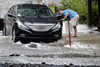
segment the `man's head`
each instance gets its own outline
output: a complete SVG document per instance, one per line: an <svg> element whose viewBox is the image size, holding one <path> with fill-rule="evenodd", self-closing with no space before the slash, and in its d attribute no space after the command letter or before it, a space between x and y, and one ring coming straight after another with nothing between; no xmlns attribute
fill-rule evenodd
<svg viewBox="0 0 100 67"><path fill-rule="evenodd" d="M60 9L59 11L60 15L61 13L62 15L64 10Z"/></svg>

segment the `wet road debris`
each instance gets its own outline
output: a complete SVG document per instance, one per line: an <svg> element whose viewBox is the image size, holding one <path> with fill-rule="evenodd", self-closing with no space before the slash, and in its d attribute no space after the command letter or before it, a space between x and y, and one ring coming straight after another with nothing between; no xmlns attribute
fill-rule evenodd
<svg viewBox="0 0 100 67"><path fill-rule="evenodd" d="M47 64L29 64L31 63L25 64L16 64L12 63L14 64L10 63L6 63L4 64L0 64L0 67L100 67L100 66L92 65L87 66L81 65L83 66L75 65L74 66L71 62L71 65L59 65Z"/></svg>
<svg viewBox="0 0 100 67"><path fill-rule="evenodd" d="M37 45L34 43L30 43L32 44L28 45L28 47L33 48L37 48Z"/></svg>
<svg viewBox="0 0 100 67"><path fill-rule="evenodd" d="M15 53L10 55L8 56L20 56L20 54Z"/></svg>

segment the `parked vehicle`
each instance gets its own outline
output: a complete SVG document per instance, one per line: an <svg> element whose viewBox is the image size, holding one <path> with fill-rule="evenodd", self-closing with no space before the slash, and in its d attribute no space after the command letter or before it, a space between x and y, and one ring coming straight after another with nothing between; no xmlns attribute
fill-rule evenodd
<svg viewBox="0 0 100 67"><path fill-rule="evenodd" d="M57 19L50 9L46 6L44 5L28 4L17 4L19 5L15 5L10 8L8 12L5 16L4 20L3 33L4 36L11 36L14 43L15 42L16 42L20 40L23 43L27 43L32 41L37 42L43 41L44 42L50 42L55 41L61 38L62 36L62 28L61 23L59 23Z"/></svg>
<svg viewBox="0 0 100 67"><path fill-rule="evenodd" d="M4 29L3 28L3 20L5 19L1 18L0 19L0 30Z"/></svg>

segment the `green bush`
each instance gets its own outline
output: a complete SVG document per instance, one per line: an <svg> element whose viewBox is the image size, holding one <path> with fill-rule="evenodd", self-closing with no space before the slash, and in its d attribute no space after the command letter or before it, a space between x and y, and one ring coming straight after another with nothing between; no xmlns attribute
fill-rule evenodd
<svg viewBox="0 0 100 67"><path fill-rule="evenodd" d="M87 24L87 15L88 17L87 12L88 14L87 6L87 2L86 2L83 0L62 0L61 3L63 5L58 8L61 9L65 9L63 10L68 9L70 9L78 13L80 17L79 22L79 23L84 24L82 23ZM92 17L93 19L92 20L94 25L98 24L96 23L98 12L98 5L93 3L92 1Z"/></svg>

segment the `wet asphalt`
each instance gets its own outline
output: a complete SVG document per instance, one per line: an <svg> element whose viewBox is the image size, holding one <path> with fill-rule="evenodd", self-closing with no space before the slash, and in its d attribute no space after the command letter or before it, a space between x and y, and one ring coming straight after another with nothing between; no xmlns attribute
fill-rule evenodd
<svg viewBox="0 0 100 67"><path fill-rule="evenodd" d="M78 37L71 37L71 46L70 48L69 43L68 34L63 34L63 35L62 39L59 40L55 42L47 43L41 43L43 42L38 43L34 43L34 42L27 44L23 44L19 42L15 43L14 44L11 40L11 37L9 36L2 36L2 31L0 31L0 63L28 63L37 64L41 64L41 62L46 62L48 64L65 65L64 64L70 65L68 64L73 63L75 65L100 65L100 33L96 31L90 31L87 27L86 25L81 25L83 26L79 25L81 26L78 29ZM3 9L2 7L2 9L4 12L1 12L1 15L3 17L5 16L3 15L2 14L7 13L5 11L9 10L7 9L9 8ZM12 4L17 3L19 4L19 1L15 1L12 3L12 2L11 0L10 7L11 5ZM0 4L1 5L5 5L3 6L7 5L7 7L10 5L8 5L5 3ZM24 1L20 1L21 4ZM65 23L64 25L66 25Z"/></svg>
<svg viewBox="0 0 100 67"><path fill-rule="evenodd" d="M59 65L68 64L72 63L76 65L100 65L100 33L98 32L93 32L95 31L90 32L87 34L82 33L78 33L78 37L71 37L71 47L69 46L69 42L68 35L64 35L64 33L62 39L59 40L55 42L48 43L44 43L42 42L38 43L32 42L28 44L23 44L19 42L15 43L14 44L11 40L11 37L9 36L2 36L2 31L0 31L0 63L25 63L40 64L42 62L46 62L48 64L54 64Z"/></svg>

